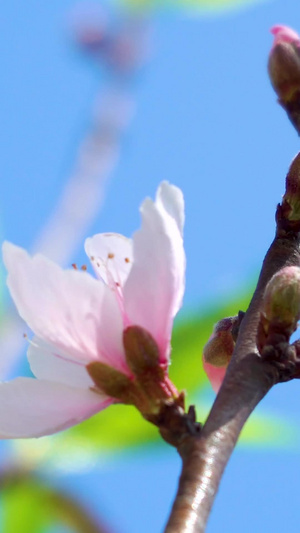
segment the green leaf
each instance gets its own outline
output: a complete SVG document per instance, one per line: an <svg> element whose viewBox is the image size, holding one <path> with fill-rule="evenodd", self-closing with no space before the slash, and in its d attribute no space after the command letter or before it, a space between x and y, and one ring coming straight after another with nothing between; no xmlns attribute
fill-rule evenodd
<svg viewBox="0 0 300 533"><path fill-rule="evenodd" d="M6 489L2 491L1 497L2 509L2 525L4 533L14 533L18 532L27 533L41 533L50 522L41 504L40 494L35 485L31 482L23 483L16 482L8 485Z"/></svg>
<svg viewBox="0 0 300 533"><path fill-rule="evenodd" d="M299 431L297 425L291 420L281 417L277 417L272 413L263 413L253 413L245 425L243 429L239 440L239 444L245 446L258 449L265 448L292 450L296 448L299 441Z"/></svg>
<svg viewBox="0 0 300 533"><path fill-rule="evenodd" d="M277 415L273 412L258 408L250 417L246 423L240 435L238 445L252 449L286 449L293 450L298 446L299 440L299 432L298 425L290 418ZM190 402L196 404L196 409L200 419L204 421L210 411L211 405L196 397L192 397Z"/></svg>
<svg viewBox="0 0 300 533"><path fill-rule="evenodd" d="M50 486L41 479L34 475L22 470L12 469L3 473L0 483L2 510L2 530L6 533L44 533L50 525L55 528L50 530L56 531L58 525L64 524L72 531L79 533L103 533L104 531L99 516L96 520L84 506L79 501L74 499L69 495Z"/></svg>

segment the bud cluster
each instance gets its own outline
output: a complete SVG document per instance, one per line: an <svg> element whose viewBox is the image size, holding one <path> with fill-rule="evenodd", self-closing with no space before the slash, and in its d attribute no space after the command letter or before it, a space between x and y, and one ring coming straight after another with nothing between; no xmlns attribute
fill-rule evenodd
<svg viewBox="0 0 300 533"><path fill-rule="evenodd" d="M108 396L113 398L122 403L134 405L138 408L144 417L149 419L154 415L158 414L166 401L175 400L180 397L179 393L168 377L167 368L160 364L159 350L157 345L150 333L140 326L128 326L123 333L123 341L126 357L126 362L133 375L128 376L110 366L100 362L92 362L87 367L88 372L95 384L96 388L102 391ZM182 404L183 399L179 400Z"/></svg>

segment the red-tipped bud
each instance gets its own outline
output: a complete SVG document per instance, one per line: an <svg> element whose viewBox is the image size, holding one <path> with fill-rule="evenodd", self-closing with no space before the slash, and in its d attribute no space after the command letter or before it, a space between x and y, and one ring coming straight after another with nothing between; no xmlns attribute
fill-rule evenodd
<svg viewBox="0 0 300 533"><path fill-rule="evenodd" d="M263 324L266 335L272 330L284 335L290 336L297 327L297 323L300 317L300 268L295 266L290 266L282 269L273 276L267 285L264 296L262 312Z"/></svg>
<svg viewBox="0 0 300 533"><path fill-rule="evenodd" d="M238 317L228 317L218 322L214 327L213 333L205 346L204 345L203 356L204 362L212 365L216 367L222 367L227 366L229 362L234 349L235 343L232 334L232 330L234 326L238 321Z"/></svg>
<svg viewBox="0 0 300 533"><path fill-rule="evenodd" d="M203 366L209 380L215 392L218 392L223 380L234 349L240 323L243 317L244 313L240 312L238 316L232 317L228 317L219 321L215 326L212 334L203 351Z"/></svg>
<svg viewBox="0 0 300 533"><path fill-rule="evenodd" d="M293 99L296 92L300 91L300 37L295 31L285 26L274 26L271 30L275 37L273 45L269 57L268 68L271 81L275 91L279 97L280 101L289 101Z"/></svg>
<svg viewBox="0 0 300 533"><path fill-rule="evenodd" d="M279 102L286 111L296 129L300 134L300 37L295 31L285 26L274 26L271 31L275 36L273 45L270 52L268 64L268 71L272 85L279 98Z"/></svg>

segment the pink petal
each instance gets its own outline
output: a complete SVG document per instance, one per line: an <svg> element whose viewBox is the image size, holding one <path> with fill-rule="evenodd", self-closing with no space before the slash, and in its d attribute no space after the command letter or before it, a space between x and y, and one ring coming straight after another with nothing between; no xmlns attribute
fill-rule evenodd
<svg viewBox="0 0 300 533"><path fill-rule="evenodd" d="M181 191L173 186L165 183L160 186L155 204L150 198L145 200L141 208L142 220L142 228L135 233L133 240L133 249L134 261L123 291L125 312L130 322L142 326L150 332L158 344L163 364L168 362L169 348L173 319L181 305L184 289L185 257L182 237L179 228L183 220L183 201Z"/></svg>
<svg viewBox="0 0 300 533"><path fill-rule="evenodd" d="M69 358L56 348L45 342L37 337L34 337L30 343L27 355L30 365L31 370L36 377L41 380L53 381L74 387L89 389L95 386L94 382L89 375L84 364L69 359Z"/></svg>
<svg viewBox="0 0 300 533"><path fill-rule="evenodd" d="M41 255L37 255L31 258L25 250L6 242L3 246L3 258L8 271L8 278L7 283L20 315L37 336L61 350L71 358L86 363L97 360L105 362L120 370L128 373L123 349L122 340L123 321L114 293L104 284L94 279L86 272L71 270L64 271L54 263Z"/></svg>
<svg viewBox="0 0 300 533"><path fill-rule="evenodd" d="M297 32L290 28L290 27L282 25L276 25L271 28L271 33L275 36L273 46L273 48L276 44L285 42L289 43L298 42L300 41L300 37Z"/></svg>
<svg viewBox="0 0 300 533"><path fill-rule="evenodd" d="M205 371L214 391L217 393L218 392L220 388L226 373L227 368L226 366L220 367L216 367L208 363L203 360L203 366Z"/></svg>
<svg viewBox="0 0 300 533"><path fill-rule="evenodd" d="M111 285L111 280L118 286L123 287L131 268L132 262L132 241L122 235L114 233L106 233L102 234L98 234L85 240L85 250L91 262L97 276L102 279L106 284Z"/></svg>
<svg viewBox="0 0 300 533"><path fill-rule="evenodd" d="M38 437L51 434L74 425L91 416L111 404L112 400L93 391L69 387L62 384L28 378L18 378L10 382L0 384L0 439L13 438Z"/></svg>

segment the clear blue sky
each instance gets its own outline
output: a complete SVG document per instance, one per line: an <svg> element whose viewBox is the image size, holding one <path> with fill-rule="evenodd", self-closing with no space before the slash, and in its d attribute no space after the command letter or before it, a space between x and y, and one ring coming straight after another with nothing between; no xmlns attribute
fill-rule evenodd
<svg viewBox="0 0 300 533"><path fill-rule="evenodd" d="M130 235L139 224L138 206L146 195L153 195L160 181L166 179L182 187L186 201L186 221L187 285L185 309L197 306L211 297L222 298L242 286L255 274L274 233L274 209L284 190L284 178L291 160L299 148L299 139L276 101L266 74L267 55L272 41L268 28L279 23L290 25L300 32L300 7L295 0L271 0L224 15L183 18L174 14L153 19L153 55L135 83L136 113L123 143L120 162L108 186L105 205L88 232L116 231ZM0 199L2 231L5 238L26 247L32 243L39 227L44 224L72 168L76 150L88 123L91 105L102 81L95 69L78 55L68 40L67 14L74 4L71 0L53 0L49 2L4 0L0 17L1 69L1 86ZM297 507L299 503L300 452L251 451L239 449L230 463L208 529L209 533L224 531L232 533L299 531ZM165 446L163 451L116 459L89 476L78 478L74 489L74 477L57 480L92 501L120 533L153 533L162 529L179 470L179 462L174 451ZM300 389L297 382L286 386L278 386L264 403L265 408L292 416L299 422ZM78 251L77 262L84 262L84 255Z"/></svg>

